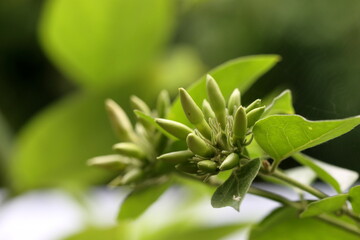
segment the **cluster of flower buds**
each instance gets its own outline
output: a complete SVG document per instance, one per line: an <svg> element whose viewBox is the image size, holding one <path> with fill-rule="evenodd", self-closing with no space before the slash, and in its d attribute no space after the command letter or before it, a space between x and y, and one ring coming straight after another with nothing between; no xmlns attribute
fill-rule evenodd
<svg viewBox="0 0 360 240"><path fill-rule="evenodd" d="M226 103L225 99L216 81L208 74L206 81L207 99L203 99L202 109L198 106L185 89L180 88L179 91L182 107L187 118L194 127L193 129L181 123L174 121L161 118L157 118L156 121L164 130L187 143L188 150L167 153L158 157L159 160L173 163L178 170L183 172L200 176L206 175L210 176L226 170L234 169L249 161L245 148L252 140L252 127L265 111L265 106L263 106L259 98L246 107L241 105L241 92L237 89L234 90Z"/></svg>
<svg viewBox="0 0 360 240"><path fill-rule="evenodd" d="M106 108L113 128L120 142L112 146L116 154L94 157L87 162L91 166L96 166L117 171L121 174L108 185L112 186L129 185L134 186L145 181L157 178L162 174L159 171L161 163L155 158L162 153L170 141L152 124L144 118L138 117L137 121L134 128L128 117L122 108L117 103L109 99L106 102ZM157 101L156 110L151 111L147 104L142 100L135 96L131 96L131 105L135 113L141 113L147 116L154 117L165 117L170 105L170 99L167 91L162 91L159 95Z"/></svg>

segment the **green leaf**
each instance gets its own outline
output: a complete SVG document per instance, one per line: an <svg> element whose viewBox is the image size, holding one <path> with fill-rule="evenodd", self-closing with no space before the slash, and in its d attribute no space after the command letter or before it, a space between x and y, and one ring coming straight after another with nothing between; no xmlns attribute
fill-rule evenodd
<svg viewBox="0 0 360 240"><path fill-rule="evenodd" d="M306 208L300 215L301 218L311 217L319 215L325 213L330 213L338 210L342 208L346 202L348 195L346 194L341 194L329 197L313 202L310 203Z"/></svg>
<svg viewBox="0 0 360 240"><path fill-rule="evenodd" d="M100 86L107 86L118 82L119 80L130 79L134 76L138 76L145 72L150 65L169 37L173 22L173 5L171 1L163 0L150 0L146 1L136 0L129 1L123 0L108 0L104 1L88 0L51 0L46 2L40 23L40 36L43 47L53 62L71 79L82 85L96 89Z"/></svg>
<svg viewBox="0 0 360 240"><path fill-rule="evenodd" d="M358 214L360 214L360 185L357 186L353 187L352 187L349 192L349 199L351 203L353 211Z"/></svg>
<svg viewBox="0 0 360 240"><path fill-rule="evenodd" d="M342 135L353 129L355 127L360 124L360 116L357 116L345 119L337 120L310 121L298 115L273 115L258 121L255 125L253 129L254 136L257 142L261 147L266 152L276 161L280 161L290 156L295 153L320 144Z"/></svg>
<svg viewBox="0 0 360 240"><path fill-rule="evenodd" d="M286 90L281 93L281 94L274 98L272 102L266 109L263 115L263 118L267 116L273 115L276 114L294 114L295 112L292 103L292 97L291 92L290 90Z"/></svg>
<svg viewBox="0 0 360 240"><path fill-rule="evenodd" d="M347 189L357 180L359 175L357 172L336 166L320 161L301 153L297 153L291 156L298 162L303 165L310 167L317 175L321 180L329 184L339 193L343 192Z"/></svg>
<svg viewBox="0 0 360 240"><path fill-rule="evenodd" d="M358 239L358 236L356 236L315 218L300 219L298 216L298 210L288 207L282 207L277 209L267 216L264 220L251 230L250 236L249 240L285 240L289 239L294 240L320 240L324 239L329 240L337 240L341 239L352 240Z"/></svg>
<svg viewBox="0 0 360 240"><path fill-rule="evenodd" d="M170 181L165 183L151 186L147 188L135 190L129 194L122 204L117 218L120 223L123 220L136 219L150 207L170 186Z"/></svg>
<svg viewBox="0 0 360 240"><path fill-rule="evenodd" d="M279 61L279 57L275 55L261 55L257 56L253 56L240 58L229 61L208 72L217 82L225 98L227 99L235 88L239 88L242 93L246 91L257 79L272 67ZM187 89L188 92L200 107L202 102L206 97L206 76L204 76ZM177 98L170 110L167 118L173 120L189 125L190 125L184 113L183 112L179 98Z"/></svg>
<svg viewBox="0 0 360 240"><path fill-rule="evenodd" d="M233 208L239 212L240 205L246 194L251 184L257 175L261 165L261 159L255 159L240 168L240 170L234 170L231 176L220 186L216 190L213 196L212 195L211 203L214 208L219 208L229 206Z"/></svg>

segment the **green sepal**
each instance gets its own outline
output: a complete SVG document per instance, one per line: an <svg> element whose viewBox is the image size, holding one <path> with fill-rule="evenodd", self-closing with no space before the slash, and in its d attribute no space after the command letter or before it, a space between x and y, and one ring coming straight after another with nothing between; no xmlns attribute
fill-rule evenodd
<svg viewBox="0 0 360 240"><path fill-rule="evenodd" d="M226 103L223 95L218 85L214 79L209 75L207 75L206 82L207 96L210 104L215 114L218 121L224 130L226 123Z"/></svg>
<svg viewBox="0 0 360 240"><path fill-rule="evenodd" d="M130 170L122 177L121 182L122 185L126 185L134 183L141 179L143 176L143 171L141 169L137 168L134 168Z"/></svg>
<svg viewBox="0 0 360 240"><path fill-rule="evenodd" d="M141 111L146 114L149 115L151 115L151 111L149 107L143 100L138 97L134 95L133 94L130 98L130 102L133 109L133 110L137 110Z"/></svg>
<svg viewBox="0 0 360 240"><path fill-rule="evenodd" d="M162 90L158 96L156 104L157 114L158 117L163 118L166 116L171 104L170 98L169 94L167 90Z"/></svg>
<svg viewBox="0 0 360 240"><path fill-rule="evenodd" d="M116 154L112 154L114 155L108 155L95 157L88 160L87 163L90 166L94 166L104 168L106 169L119 171L125 169L128 165L132 164L132 159Z"/></svg>
<svg viewBox="0 0 360 240"><path fill-rule="evenodd" d="M193 132L193 130L187 126L181 123L175 121L164 119L158 118L154 121L158 124L165 130L172 135L180 139L185 140L188 134Z"/></svg>
<svg viewBox="0 0 360 240"><path fill-rule="evenodd" d="M180 98L183 110L186 116L191 123L195 125L200 123L203 121L204 117L204 116L201 110L197 105L192 98L187 92L184 88L179 88L179 90Z"/></svg>
<svg viewBox="0 0 360 240"><path fill-rule="evenodd" d="M261 106L263 107L256 108L247 113L247 123L249 128L253 126L261 117L265 110L265 106Z"/></svg>
<svg viewBox="0 0 360 240"><path fill-rule="evenodd" d="M209 119L215 119L216 117L214 112L211 107L209 103L206 99L204 99L202 105L202 110L205 118L208 123L209 121Z"/></svg>
<svg viewBox="0 0 360 240"><path fill-rule="evenodd" d="M193 153L203 157L210 157L214 156L215 152L214 148L203 140L203 139L193 133L190 133L187 137L186 141L188 146L188 147Z"/></svg>
<svg viewBox="0 0 360 240"><path fill-rule="evenodd" d="M218 166L214 161L208 160L202 160L197 163L198 168L204 172L207 173L214 173L218 170Z"/></svg>
<svg viewBox="0 0 360 240"><path fill-rule="evenodd" d="M182 150L184 151L179 151L167 153L156 158L159 160L164 161L169 163L178 164L183 162L187 162L188 160L194 156L193 152L192 152L188 150Z"/></svg>
<svg viewBox="0 0 360 240"><path fill-rule="evenodd" d="M122 155L129 157L133 157L138 159L142 159L146 158L146 155L142 149L137 145L133 143L129 142L123 142L113 145L113 150Z"/></svg>
<svg viewBox="0 0 360 240"><path fill-rule="evenodd" d="M241 105L237 110L234 117L233 132L233 142L235 142L239 139L242 143L244 141L247 131L247 127L248 123L247 122L247 118L245 110Z"/></svg>
<svg viewBox="0 0 360 240"><path fill-rule="evenodd" d="M238 109L239 106L241 106L241 94L239 90L239 89L236 88L232 93L229 98L228 105L228 109L229 115L232 115L236 109Z"/></svg>
<svg viewBox="0 0 360 240"><path fill-rule="evenodd" d="M248 113L254 109L257 108L261 107L261 99L257 99L255 100L250 104L246 107L246 113Z"/></svg>
<svg viewBox="0 0 360 240"><path fill-rule="evenodd" d="M221 164L219 168L222 171L231 169L237 166L239 166L240 159L238 155L236 153L232 153L228 155Z"/></svg>

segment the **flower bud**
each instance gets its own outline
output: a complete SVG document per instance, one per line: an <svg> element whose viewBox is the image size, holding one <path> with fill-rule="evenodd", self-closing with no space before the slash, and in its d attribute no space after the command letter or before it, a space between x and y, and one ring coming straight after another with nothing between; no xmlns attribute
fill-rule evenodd
<svg viewBox="0 0 360 240"><path fill-rule="evenodd" d="M225 100L218 85L214 79L209 75L207 75L206 84L207 94L209 102L215 114L217 119L224 130L226 123L226 105Z"/></svg>
<svg viewBox="0 0 360 240"><path fill-rule="evenodd" d="M190 133L187 137L186 141L189 148L193 153L203 157L212 157L215 153L215 151L213 147L205 142L203 139L193 133Z"/></svg>
<svg viewBox="0 0 360 240"><path fill-rule="evenodd" d="M212 109L208 101L204 99L202 105L202 110L206 120L206 121L210 122L209 121L210 118L214 118L215 120L215 114Z"/></svg>
<svg viewBox="0 0 360 240"><path fill-rule="evenodd" d="M151 115L151 111L148 105L141 99L134 95L133 94L130 98L131 105L134 110L138 110L148 115Z"/></svg>
<svg viewBox="0 0 360 240"><path fill-rule="evenodd" d="M126 157L125 157L115 154L111 155L110 155L95 157L88 160L87 163L90 166L94 166L112 170L116 170L119 171L125 169L125 167L131 164L131 159Z"/></svg>
<svg viewBox="0 0 360 240"><path fill-rule="evenodd" d="M221 164L219 168L219 169L225 171L223 170L228 170L233 168L239 165L239 160L240 162L239 156L235 153L231 153L231 154L227 156Z"/></svg>
<svg viewBox="0 0 360 240"><path fill-rule="evenodd" d="M158 124L165 130L172 135L180 139L185 140L188 134L193 132L193 130L185 125L181 123L175 121L164 119L158 118L154 121Z"/></svg>
<svg viewBox="0 0 360 240"><path fill-rule="evenodd" d="M236 88L232 93L230 96L228 103L228 109L229 115L232 115L235 110L240 106L241 106L241 94L239 90L239 89Z"/></svg>
<svg viewBox="0 0 360 240"><path fill-rule="evenodd" d="M157 116L162 118L166 117L168 109L169 109L171 103L170 101L170 97L168 91L164 90L162 90L159 95L157 99L156 107L157 109Z"/></svg>
<svg viewBox="0 0 360 240"><path fill-rule="evenodd" d="M208 160L202 160L197 163L198 168L204 172L209 173L213 173L217 171L217 165L214 161Z"/></svg>
<svg viewBox="0 0 360 240"><path fill-rule="evenodd" d="M261 100L259 99L257 99L254 101L246 107L246 113L247 113L256 108L261 107Z"/></svg>
<svg viewBox="0 0 360 240"><path fill-rule="evenodd" d="M135 182L142 178L143 174L143 171L141 169L137 168L134 168L130 170L122 177L121 182L122 185L127 185Z"/></svg>
<svg viewBox="0 0 360 240"><path fill-rule="evenodd" d="M107 99L105 103L107 111L109 115L110 120L114 130L121 141L127 141L136 142L136 136L133 130L131 123L126 114L120 106L112 100L111 99Z"/></svg>
<svg viewBox="0 0 360 240"><path fill-rule="evenodd" d="M122 143L118 143L113 146L113 149L119 153L120 154L128 157L132 157L140 159L142 159L146 158L146 156L144 152L140 147L133 143L129 142L120 142Z"/></svg>
<svg viewBox="0 0 360 240"><path fill-rule="evenodd" d="M234 117L233 130L233 142L235 142L239 139L242 143L244 141L247 131L247 117L245 111L245 110L241 105L237 110Z"/></svg>
<svg viewBox="0 0 360 240"><path fill-rule="evenodd" d="M198 170L198 168L196 163L188 162L182 162L184 163L180 163L175 166L176 169L183 172L191 174L196 174Z"/></svg>
<svg viewBox="0 0 360 240"><path fill-rule="evenodd" d="M186 116L190 122L194 125L205 138L210 139L211 137L211 129L207 122L205 121L204 116L201 110L196 104L189 94L188 94L186 90L182 88L179 89L181 103Z"/></svg>
<svg viewBox="0 0 360 240"><path fill-rule="evenodd" d="M265 110L265 106L261 107L251 110L248 114L247 112L247 115L248 127L252 127L256 122L257 121L259 120L261 116L264 112Z"/></svg>
<svg viewBox="0 0 360 240"><path fill-rule="evenodd" d="M191 151L187 150L183 150L185 151L181 151L166 153L156 158L159 160L164 161L170 163L178 164L179 163L186 162L195 155Z"/></svg>

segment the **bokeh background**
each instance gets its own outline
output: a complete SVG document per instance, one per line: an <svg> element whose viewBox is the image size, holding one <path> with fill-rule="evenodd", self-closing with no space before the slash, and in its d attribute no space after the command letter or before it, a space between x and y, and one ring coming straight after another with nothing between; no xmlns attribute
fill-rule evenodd
<svg viewBox="0 0 360 240"><path fill-rule="evenodd" d="M298 113L312 120L350 117L360 114L360 2L355 0L332 1L264 0L173 0L108 0L104 1L88 0L15 0L0 1L0 185L10 193L15 195L36 189L60 187L74 193L89 186L104 184L114 176L104 171L89 168L85 165L87 158L110 153L112 144L116 141L112 133L102 104L106 98L113 98L131 114L128 97L134 93L154 105L155 97L164 87L175 97L178 87L189 85L210 69L228 60L242 56L258 54L279 54L283 59L277 66L259 80L244 96L245 103L287 87L293 91L295 108ZM360 129L358 128L346 135L308 151L309 155L330 163L360 171L359 157ZM290 160L284 167L295 166Z"/></svg>

